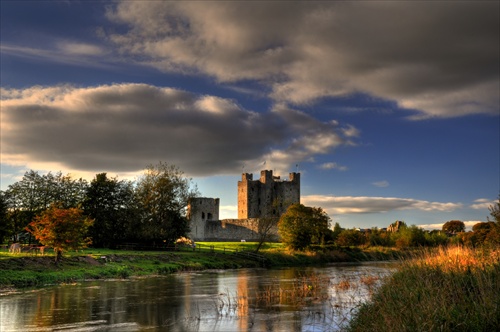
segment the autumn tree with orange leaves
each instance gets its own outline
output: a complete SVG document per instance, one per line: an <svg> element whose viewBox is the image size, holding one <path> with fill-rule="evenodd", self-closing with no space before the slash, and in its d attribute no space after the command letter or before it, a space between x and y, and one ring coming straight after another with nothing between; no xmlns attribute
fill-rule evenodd
<svg viewBox="0 0 500 332"><path fill-rule="evenodd" d="M78 250L86 247L92 243L91 239L87 235L87 231L94 221L90 218L84 215L80 208L63 208L54 204L31 222L26 229L35 236L36 239L42 244L53 248L55 253L55 259L57 263L62 256L63 251L74 250Z"/></svg>

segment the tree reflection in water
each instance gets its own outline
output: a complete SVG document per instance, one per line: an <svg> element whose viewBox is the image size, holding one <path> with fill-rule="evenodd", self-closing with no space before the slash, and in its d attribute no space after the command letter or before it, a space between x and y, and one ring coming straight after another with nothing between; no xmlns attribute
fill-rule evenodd
<svg viewBox="0 0 500 332"><path fill-rule="evenodd" d="M0 331L52 331L56 329L87 331L243 331L334 331L346 326L354 309L369 298L370 294L396 266L389 263L367 263L338 265L319 268L251 269L181 273L163 277L105 281L92 281L49 288L0 297Z"/></svg>

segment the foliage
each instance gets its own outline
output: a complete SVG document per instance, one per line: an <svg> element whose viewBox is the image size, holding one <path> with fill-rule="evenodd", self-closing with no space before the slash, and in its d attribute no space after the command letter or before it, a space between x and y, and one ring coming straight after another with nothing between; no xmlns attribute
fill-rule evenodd
<svg viewBox="0 0 500 332"><path fill-rule="evenodd" d="M5 192L1 191L0 192L0 243L3 243L4 239L11 233L11 224L9 219L8 218L8 209L7 198Z"/></svg>
<svg viewBox="0 0 500 332"><path fill-rule="evenodd" d="M452 220L443 224L442 229L445 233L446 232L454 234L458 233L466 231L465 230L465 223L459 220Z"/></svg>
<svg viewBox="0 0 500 332"><path fill-rule="evenodd" d="M86 191L85 199L82 205L85 214L94 219L94 224L89 228L89 233L92 238L94 247L107 247L114 248L117 244L126 240L131 236L132 223L137 217L138 208L132 183L128 181L118 181L117 178L108 178L106 173L100 173L92 180Z"/></svg>
<svg viewBox="0 0 500 332"><path fill-rule="evenodd" d="M459 247L449 247L431 251L423 251L413 259L403 261L398 272L392 275L373 296L371 302L362 305L350 324L349 331L495 331L500 325L500 317L498 309L498 295L500 291L500 254L498 250L488 251Z"/></svg>
<svg viewBox="0 0 500 332"><path fill-rule="evenodd" d="M182 236L182 237L179 238L174 242L178 245L192 246L194 243L191 239Z"/></svg>
<svg viewBox="0 0 500 332"><path fill-rule="evenodd" d="M403 249L412 247L425 246L426 244L425 231L422 229L414 225L410 225L412 226L403 228L398 232L394 233L396 248Z"/></svg>
<svg viewBox="0 0 500 332"><path fill-rule="evenodd" d="M85 216L80 208L62 208L54 204L28 225L27 230L34 235L39 242L46 246L52 247L56 253L56 261L59 261L63 251L70 250L78 250L91 244L91 239L87 237L87 230L92 225L93 220Z"/></svg>
<svg viewBox="0 0 500 332"><path fill-rule="evenodd" d="M257 249L256 247L255 252L258 252L264 243L265 242L272 240L273 236L272 230L273 231L277 226L279 221L279 217L261 217L263 218L259 218L258 225L258 233L257 231L258 241L257 239L258 244Z"/></svg>
<svg viewBox="0 0 500 332"><path fill-rule="evenodd" d="M138 181L136 189L137 198L141 208L141 212L140 224L135 228L139 231L138 240L142 241L163 242L172 243L178 238L187 234L189 229L187 221L185 217L188 200L199 195L197 188L191 184L191 179L184 177L184 173L175 166L160 162L158 165L150 165Z"/></svg>
<svg viewBox="0 0 500 332"><path fill-rule="evenodd" d="M373 228L370 233L369 236L369 242L370 246L381 246L390 247L395 245L393 235L394 234L377 228Z"/></svg>
<svg viewBox="0 0 500 332"><path fill-rule="evenodd" d="M344 230L337 221L334 225L333 230L329 230L329 231L325 236L325 242L329 244L334 244L338 237L340 233Z"/></svg>
<svg viewBox="0 0 500 332"><path fill-rule="evenodd" d="M307 248L314 244L324 244L324 237L329 231L330 218L322 208L308 207L301 204L292 204L281 217L278 224L278 231L284 244L291 249L296 250L302 250Z"/></svg>
<svg viewBox="0 0 500 332"><path fill-rule="evenodd" d="M498 200L495 204L489 207L490 214L493 218L493 220L487 219L488 221L492 221L496 222L499 227L500 225L500 196L499 194Z"/></svg>
<svg viewBox="0 0 500 332"><path fill-rule="evenodd" d="M358 246L363 245L367 242L367 238L365 236L361 231L354 229L347 229L342 231L341 231L336 240L335 243L336 244L340 246Z"/></svg>
<svg viewBox="0 0 500 332"><path fill-rule="evenodd" d="M85 180L81 179L78 180L72 179L70 175L64 175L60 172L53 174L50 172L44 175L40 175L35 171L31 170L26 172L21 180L9 186L6 192L7 203L9 210L8 218L12 229L12 234L17 242L17 235L37 216L47 209L52 204L56 203L65 208L76 207L82 202L87 184Z"/></svg>

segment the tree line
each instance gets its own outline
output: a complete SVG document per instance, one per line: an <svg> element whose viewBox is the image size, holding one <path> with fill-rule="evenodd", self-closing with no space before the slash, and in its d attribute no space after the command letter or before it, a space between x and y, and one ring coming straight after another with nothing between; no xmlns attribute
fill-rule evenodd
<svg viewBox="0 0 500 332"><path fill-rule="evenodd" d="M144 172L136 181L120 180L115 177L110 177L105 173L96 174L93 180L75 179L60 172L54 174L50 172L42 175L32 170L26 172L21 180L11 185L4 191L0 191L0 244L7 240L30 243L35 241L33 236L35 229L29 224L36 220L41 221L51 213L52 219L65 210L74 209L72 213L78 213L92 222L88 224L88 235L94 247L114 248L121 243L127 242L155 244L171 243L181 236L185 236L189 230L186 214L186 209L189 199L199 195L196 185L176 166L161 162L147 167Z"/></svg>
<svg viewBox="0 0 500 332"><path fill-rule="evenodd" d="M408 226L405 222L397 221L393 223L386 229L374 228L361 230L357 229L344 229L337 222L331 229L331 220L324 210L320 208L313 208L298 204L291 205L285 214L281 216L278 222L278 231L282 240L290 249L297 250L320 248L327 246L352 247L367 247L372 246L395 247L402 249L425 246L430 247L451 244L459 244L473 247L484 246L500 246L500 198L497 203L489 208L492 219L488 217L486 222L479 222L472 227L472 231L466 232L464 221L456 220L451 220L444 223L441 230L428 231L414 225Z"/></svg>

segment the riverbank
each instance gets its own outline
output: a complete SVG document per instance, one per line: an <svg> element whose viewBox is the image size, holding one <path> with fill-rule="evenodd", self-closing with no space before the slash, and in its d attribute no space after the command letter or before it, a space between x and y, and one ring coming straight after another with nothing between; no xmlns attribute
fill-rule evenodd
<svg viewBox="0 0 500 332"><path fill-rule="evenodd" d="M500 250L483 248L475 249L456 246L431 250L421 250L411 259L402 260L398 271L388 278L372 297L371 301L361 306L350 324L349 331L381 331L388 332L411 331L496 331L500 325Z"/></svg>
<svg viewBox="0 0 500 332"><path fill-rule="evenodd" d="M169 274L173 272L213 269L224 269L318 265L339 262L351 262L393 260L405 254L400 251L386 248L369 249L363 250L359 248L333 248L312 252L287 252L280 244L269 244L262 249L258 255L245 255L256 245L252 243L199 243L196 249L188 248L180 248L176 251L137 251L88 249L81 253L72 253L64 255L60 262L56 263L53 255L41 256L34 256L27 254L10 254L5 251L0 252L0 290L18 289L76 282L87 280L137 277Z"/></svg>

